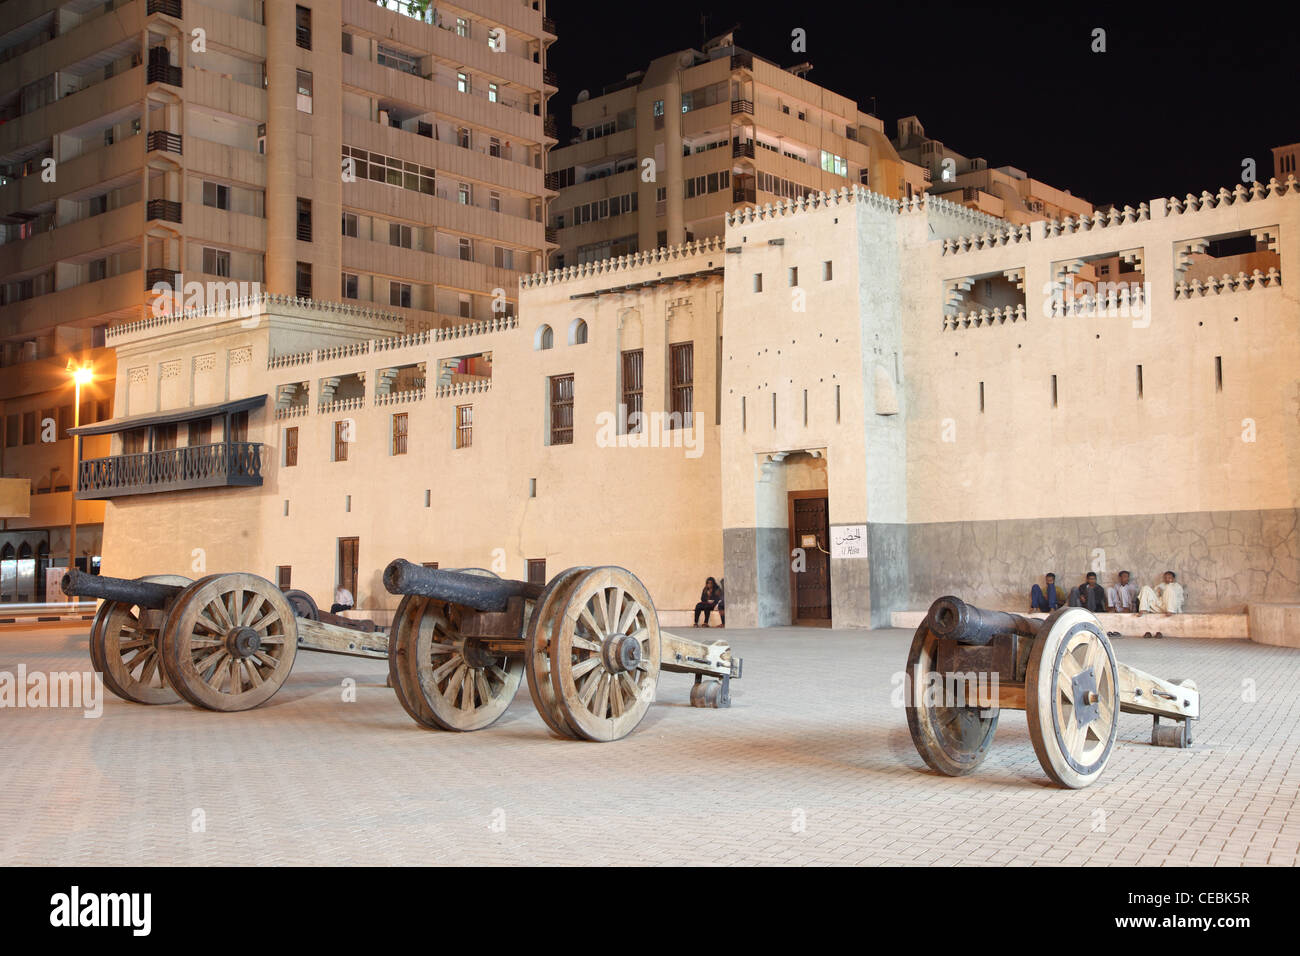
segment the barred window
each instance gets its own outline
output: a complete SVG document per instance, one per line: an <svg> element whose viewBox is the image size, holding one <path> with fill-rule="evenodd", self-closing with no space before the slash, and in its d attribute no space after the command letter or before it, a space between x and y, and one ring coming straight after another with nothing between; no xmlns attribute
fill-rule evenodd
<svg viewBox="0 0 1300 956"><path fill-rule="evenodd" d="M670 346L671 377L671 422L675 427L679 422L681 427L689 427L692 422L693 400L693 343L679 343Z"/></svg>
<svg viewBox="0 0 1300 956"><path fill-rule="evenodd" d="M550 389L550 445L573 444L574 377L571 373L567 375L554 376L549 379Z"/></svg>

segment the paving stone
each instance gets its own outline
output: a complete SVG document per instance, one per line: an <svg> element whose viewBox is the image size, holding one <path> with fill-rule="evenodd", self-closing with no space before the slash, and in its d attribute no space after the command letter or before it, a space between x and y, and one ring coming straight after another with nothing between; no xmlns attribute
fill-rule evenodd
<svg viewBox="0 0 1300 956"><path fill-rule="evenodd" d="M1124 715L1112 760L1097 785L1078 793L1051 787L1038 764L1022 714L1004 713L989 758L966 778L945 778L926 769L911 742L903 710L891 705L892 676L904 668L910 633L772 629L727 634L746 664L730 710L691 709L688 676L664 674L656 704L632 736L606 745L557 740L546 732L525 688L498 724L475 734L445 734L416 726L384 686L385 663L303 652L288 683L266 707L240 714L211 714L182 704L148 708L109 697L98 720L67 709L0 710L0 753L6 784L0 793L0 865L452 864L504 864L1045 865L1300 864L1300 703L1291 686L1299 652L1236 641L1121 642L1119 659L1160 676L1196 678L1205 711L1190 751L1150 747L1150 719ZM0 670L63 671L89 669L84 630L0 630ZM356 702L342 702L343 679L356 679ZM1255 700L1242 701L1242 678L1255 679Z"/></svg>

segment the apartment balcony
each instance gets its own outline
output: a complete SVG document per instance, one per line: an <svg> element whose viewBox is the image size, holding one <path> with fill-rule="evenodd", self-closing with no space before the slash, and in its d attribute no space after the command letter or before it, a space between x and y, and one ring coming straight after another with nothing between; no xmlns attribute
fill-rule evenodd
<svg viewBox="0 0 1300 956"><path fill-rule="evenodd" d="M554 245L558 245L558 229L554 227L546 227L544 235L546 243Z"/></svg>
<svg viewBox="0 0 1300 956"><path fill-rule="evenodd" d="M547 16L543 16L542 21L542 27L544 32L553 36L558 36L554 19Z"/></svg>
<svg viewBox="0 0 1300 956"><path fill-rule="evenodd" d="M155 130L147 133L147 151L152 152L156 151L171 152L177 154L182 154L182 135L162 130Z"/></svg>
<svg viewBox="0 0 1300 956"><path fill-rule="evenodd" d="M553 88L558 89L558 83L557 76L554 70L547 68L543 68L543 82L544 84Z"/></svg>
<svg viewBox="0 0 1300 956"><path fill-rule="evenodd" d="M545 136L558 141L557 124L555 117L549 115L544 118L543 127Z"/></svg>
<svg viewBox="0 0 1300 956"><path fill-rule="evenodd" d="M183 70L179 67L164 63L151 63L147 65L146 82L150 84L161 83L179 88L183 86Z"/></svg>
<svg viewBox="0 0 1300 956"><path fill-rule="evenodd" d="M738 138L734 138L732 146L732 154L733 158L746 158L753 159L755 156L755 147L753 141L742 141Z"/></svg>
<svg viewBox="0 0 1300 956"><path fill-rule="evenodd" d="M754 104L752 100L745 99L731 100L731 114L734 115L744 114L753 115L754 111Z"/></svg>
<svg viewBox="0 0 1300 956"><path fill-rule="evenodd" d="M222 442L210 444L85 460L79 463L77 499L106 499L142 494L217 487L260 486L263 481L261 473L261 443L243 442Z"/></svg>
<svg viewBox="0 0 1300 956"><path fill-rule="evenodd" d="M147 15L162 14L179 20L183 19L183 7L182 0L148 0L147 7Z"/></svg>
<svg viewBox="0 0 1300 956"><path fill-rule="evenodd" d="M733 53L730 59L730 69L735 70L741 69L748 70L753 70L753 55L746 51L738 51Z"/></svg>
<svg viewBox="0 0 1300 956"><path fill-rule="evenodd" d="M158 284L165 285L168 289L175 290L181 273L165 268L151 268L145 271L145 290L150 291Z"/></svg>
<svg viewBox="0 0 1300 956"><path fill-rule="evenodd" d="M752 186L739 186L732 189L732 199L733 203L756 203L756 188Z"/></svg>
<svg viewBox="0 0 1300 956"><path fill-rule="evenodd" d="M180 224L182 220L182 206L181 202L159 199L148 200L146 207L146 220L160 220Z"/></svg>
<svg viewBox="0 0 1300 956"><path fill-rule="evenodd" d="M545 189L556 192L560 191L560 181L558 172L545 173L544 182Z"/></svg>

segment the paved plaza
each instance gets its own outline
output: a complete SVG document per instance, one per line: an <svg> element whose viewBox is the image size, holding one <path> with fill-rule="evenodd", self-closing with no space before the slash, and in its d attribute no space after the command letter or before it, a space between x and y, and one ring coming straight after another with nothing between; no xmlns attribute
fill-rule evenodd
<svg viewBox="0 0 1300 956"><path fill-rule="evenodd" d="M1084 791L1050 787L1034 755L1023 713L1004 713L990 758L971 776L952 780L927 771L912 744L902 708L891 705L892 677L904 667L910 632L771 629L725 632L746 663L729 711L689 707L690 677L662 674L657 704L629 738L604 745L549 737L523 685L511 710L492 728L468 735L424 730L410 720L385 685L385 663L303 651L280 694L260 709L236 714L210 713L182 704L149 708L108 697L98 720L74 710L0 710L0 754L7 782L0 794L0 864L766 864L1295 865L1300 854L1300 704L1296 689L1300 652L1230 640L1118 640L1118 659L1163 677L1195 677L1204 703L1191 751L1151 747L1149 717L1121 716L1119 742L1099 783ZM0 672L89 670L84 629L0 631ZM347 678L356 680L355 702L344 702Z"/></svg>

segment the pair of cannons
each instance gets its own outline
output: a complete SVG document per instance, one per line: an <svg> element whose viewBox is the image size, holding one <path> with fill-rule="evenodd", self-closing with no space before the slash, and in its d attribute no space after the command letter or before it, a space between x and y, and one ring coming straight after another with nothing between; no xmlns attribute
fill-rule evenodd
<svg viewBox="0 0 1300 956"><path fill-rule="evenodd" d="M618 740L635 728L653 702L660 670L694 674L691 704L703 707L729 706L730 678L740 676L740 664L723 641L705 644L661 633L651 596L635 575L618 567L570 568L543 585L501 579L482 570L452 571L426 568L398 559L385 568L384 586L402 597L385 647L375 634L313 618L293 593L285 594L270 581L249 573L214 574L193 581L174 575L127 580L69 571L62 581L65 594L102 599L89 633L92 663L112 693L145 705L185 701L206 709L231 712L252 709L271 698L288 677L299 648L389 659L390 682L407 714L425 726L464 732L486 728L504 713L526 675L532 699L547 725L558 735L598 741Z"/></svg>
<svg viewBox="0 0 1300 956"><path fill-rule="evenodd" d="M914 635L907 661L906 713L911 736L920 755L932 769L952 777L970 773L985 759L991 746L1001 710L1025 710L1033 748L1045 773L1057 784L1074 790L1088 786L1101 775L1116 742L1119 712L1145 714L1153 717L1152 745L1187 747L1191 744L1190 721L1200 717L1198 689L1191 679L1163 680L1117 661L1109 639L1095 616L1083 608L1060 608L1041 620L1010 613L982 610L948 595L935 601Z"/></svg>

